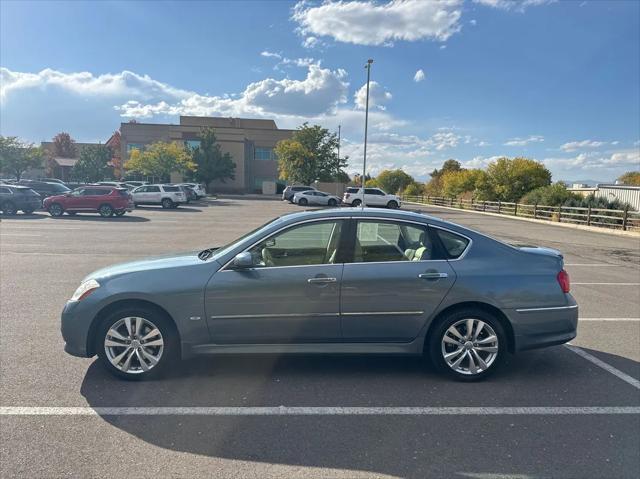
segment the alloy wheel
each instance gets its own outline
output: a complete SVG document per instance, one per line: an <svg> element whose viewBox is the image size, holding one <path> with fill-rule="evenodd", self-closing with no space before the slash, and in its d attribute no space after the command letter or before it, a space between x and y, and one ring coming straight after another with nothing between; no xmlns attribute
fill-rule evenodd
<svg viewBox="0 0 640 479"><path fill-rule="evenodd" d="M106 357L115 368L127 374L139 374L148 372L160 362L164 349L164 339L159 329L153 322L141 317L125 317L114 323L107 331L104 342Z"/></svg>
<svg viewBox="0 0 640 479"><path fill-rule="evenodd" d="M467 375L476 375L488 370L495 361L499 352L499 345L498 336L492 327L486 322L479 319L468 318L457 321L446 330L441 341L441 350L445 362L451 369L460 374Z"/></svg>

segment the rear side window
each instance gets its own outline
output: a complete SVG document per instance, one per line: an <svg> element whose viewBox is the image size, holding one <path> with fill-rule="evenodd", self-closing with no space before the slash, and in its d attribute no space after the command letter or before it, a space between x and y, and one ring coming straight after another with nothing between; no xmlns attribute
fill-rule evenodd
<svg viewBox="0 0 640 479"><path fill-rule="evenodd" d="M160 187L158 186L147 186L145 190L142 191L146 192L160 192Z"/></svg>
<svg viewBox="0 0 640 479"><path fill-rule="evenodd" d="M180 191L180 188L176 186L163 186L163 190L166 192L176 192Z"/></svg>
<svg viewBox="0 0 640 479"><path fill-rule="evenodd" d="M466 238L448 231L445 231L437 228L433 228L440 240L449 259L455 259L460 257L466 249L470 241Z"/></svg>
<svg viewBox="0 0 640 479"><path fill-rule="evenodd" d="M357 193L359 190L359 188L355 188L352 187L348 188L347 188L346 192L349 193Z"/></svg>
<svg viewBox="0 0 640 479"><path fill-rule="evenodd" d="M128 197L129 194L127 190L125 189L119 189L117 190L119 195L124 197Z"/></svg>

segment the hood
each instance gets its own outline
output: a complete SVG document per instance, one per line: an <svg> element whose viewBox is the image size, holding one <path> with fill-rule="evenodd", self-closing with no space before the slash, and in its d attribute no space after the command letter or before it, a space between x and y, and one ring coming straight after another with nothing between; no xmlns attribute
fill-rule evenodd
<svg viewBox="0 0 640 479"><path fill-rule="evenodd" d="M154 270L162 270L201 264L206 263L198 258L198 252L190 252L177 255L167 255L147 258L130 262L118 264L100 269L88 275L83 280L107 278L123 274Z"/></svg>

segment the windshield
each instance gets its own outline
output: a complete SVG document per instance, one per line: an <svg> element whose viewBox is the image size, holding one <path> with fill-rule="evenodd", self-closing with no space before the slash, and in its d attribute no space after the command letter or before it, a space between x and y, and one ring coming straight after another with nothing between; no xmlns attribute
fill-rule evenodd
<svg viewBox="0 0 640 479"><path fill-rule="evenodd" d="M51 186L49 188L53 191L57 193L63 193L71 191L69 188L61 184L57 183L49 183L47 184Z"/></svg>

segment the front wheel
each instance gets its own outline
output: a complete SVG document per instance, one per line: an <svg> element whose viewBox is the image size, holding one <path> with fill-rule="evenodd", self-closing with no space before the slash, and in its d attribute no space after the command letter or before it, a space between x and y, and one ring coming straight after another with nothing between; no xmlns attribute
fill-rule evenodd
<svg viewBox="0 0 640 479"><path fill-rule="evenodd" d="M101 205L98 211L101 216L106 218L110 217L114 214L114 210L110 205L106 204L102 205Z"/></svg>
<svg viewBox="0 0 640 479"><path fill-rule="evenodd" d="M95 349L104 367L113 374L121 378L132 380L138 380L156 377L164 373L170 365L178 356L178 346L177 335L168 318L152 310L133 308L126 308L113 313L101 323L95 341Z"/></svg>
<svg viewBox="0 0 640 479"><path fill-rule="evenodd" d="M115 211L115 215L118 217L120 217L124 215L126 211L124 210L117 210L119 211Z"/></svg>
<svg viewBox="0 0 640 479"><path fill-rule="evenodd" d="M352 207L358 207L362 204L361 200L357 199L356 199L351 202Z"/></svg>
<svg viewBox="0 0 640 479"><path fill-rule="evenodd" d="M34 214L32 213L36 210L30 209L24 209L22 210L25 215L29 215Z"/></svg>
<svg viewBox="0 0 640 479"><path fill-rule="evenodd" d="M308 204L308 200L304 198L302 198L298 200L298 205L303 206L309 205Z"/></svg>
<svg viewBox="0 0 640 479"><path fill-rule="evenodd" d="M53 204L49 206L48 210L51 216L54 217L59 217L63 215L64 211L63 207L58 203L53 203Z"/></svg>
<svg viewBox="0 0 640 479"><path fill-rule="evenodd" d="M393 200L392 200L387 203L387 208L393 209L397 209L399 206L397 202Z"/></svg>
<svg viewBox="0 0 640 479"><path fill-rule="evenodd" d="M440 320L431 333L428 343L429 351L433 364L442 371L460 381L472 381L484 379L498 368L507 351L507 340L501 323L492 315L480 309L471 308L452 312Z"/></svg>
<svg viewBox="0 0 640 479"><path fill-rule="evenodd" d="M172 200L168 198L166 198L161 201L162 208L167 209L168 209L172 208L174 204Z"/></svg>
<svg viewBox="0 0 640 479"><path fill-rule="evenodd" d="M337 201L334 199L329 199L328 204L328 206L334 207L337 206Z"/></svg>

